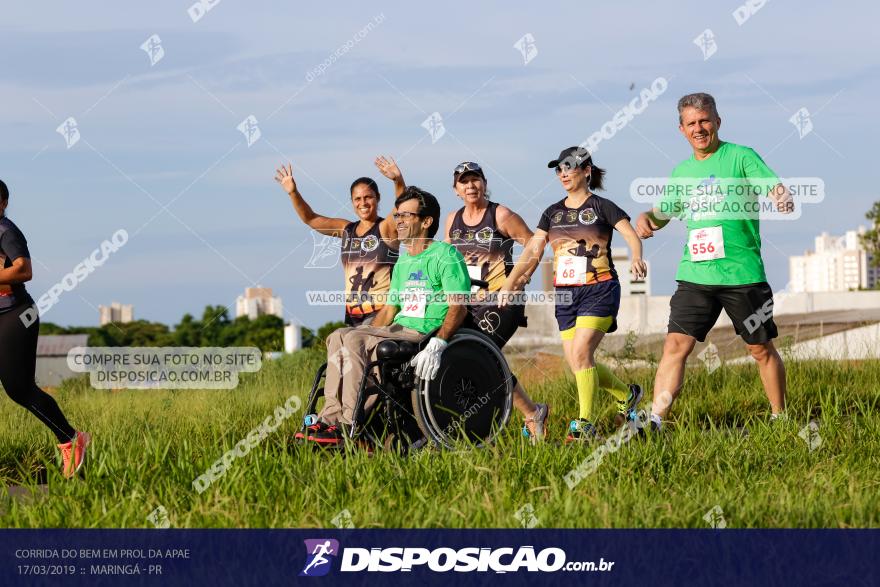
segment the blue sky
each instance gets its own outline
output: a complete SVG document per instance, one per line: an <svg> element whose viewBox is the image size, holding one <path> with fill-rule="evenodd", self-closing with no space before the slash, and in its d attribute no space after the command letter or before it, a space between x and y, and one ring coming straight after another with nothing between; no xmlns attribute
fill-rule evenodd
<svg viewBox="0 0 880 587"><path fill-rule="evenodd" d="M7 214L25 231L34 260L34 279L27 287L37 298L121 227L131 240L42 318L65 325L97 325L97 306L115 301L134 304L136 317L174 323L186 312L199 314L206 304L232 305L244 288L258 282L282 295L287 317L313 327L341 316L341 308L306 306L306 289L342 289L341 269L306 269L314 241L271 176L280 161L292 160L300 189L318 212L352 218L347 187L356 176L374 175L384 190L382 213L389 210L392 190L371 164L376 154L396 156L408 181L436 193L446 213L458 204L450 186L452 168L463 159L482 163L494 198L517 211L534 227L543 208L564 196L546 162L563 147L583 141L658 76L668 79L668 90L597 151L595 162L608 170L606 194L634 216L645 206L629 199L628 186L635 177L663 176L691 153L677 129L675 103L682 94L705 90L715 95L723 121L721 138L754 147L780 176L818 176L826 180L826 201L805 209L800 221L763 223L764 257L772 287L780 290L788 280L788 255L801 254L823 229L837 234L864 223L864 213L880 195L869 177L877 165L866 144L879 125L869 111L878 93L878 6L865 2L808 6L792 1L769 1L740 26L732 15L741 2L583 3L514 7L509 3L445 3L428 8L408 3L308 5L220 0L195 23L188 14L189 0L148 4L108 3L4 6L0 32L0 84L3 94L0 176L13 193ZM671 294L685 229L677 223L646 243L654 294ZM307 74L371 23L372 27L321 75L307 82ZM789 119L801 107L809 109L815 130L801 139ZM76 118L81 139L69 149L56 129L68 116ZM434 143L421 123L434 111L442 115L447 133ZM236 127L249 115L256 116L262 136L250 146ZM713 31L718 51L707 60L693 40L707 28ZM141 45L154 33L160 37L165 56L153 66ZM529 32L538 52L528 64L514 45Z"/></svg>

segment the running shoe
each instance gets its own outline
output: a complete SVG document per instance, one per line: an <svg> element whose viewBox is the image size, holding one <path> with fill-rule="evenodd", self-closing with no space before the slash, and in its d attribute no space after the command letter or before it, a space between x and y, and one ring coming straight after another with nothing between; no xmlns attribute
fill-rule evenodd
<svg viewBox="0 0 880 587"><path fill-rule="evenodd" d="M533 445L543 442L547 435L546 427L549 416L549 404L537 403L535 411L533 415L525 419L525 423L522 429L522 433L525 438L529 439L530 443Z"/></svg>
<svg viewBox="0 0 880 587"><path fill-rule="evenodd" d="M650 421L650 423L646 425L639 426L637 430L637 437L640 439L646 439L650 434L656 438L660 437L664 434L663 429L659 426L654 421Z"/></svg>
<svg viewBox="0 0 880 587"><path fill-rule="evenodd" d="M74 477L81 468L85 462L86 450L91 441L91 437L88 433L76 431L74 439L66 443L57 445L61 452L62 462L62 475L68 479Z"/></svg>
<svg viewBox="0 0 880 587"><path fill-rule="evenodd" d="M643 398L644 393L640 385L636 384L629 384L630 393L627 399L622 401L617 401L617 412L615 416L615 425L619 426L628 421L636 419L635 409Z"/></svg>
<svg viewBox="0 0 880 587"><path fill-rule="evenodd" d="M789 420L787 412L783 412L776 414L771 414L769 422L770 421L771 425L784 425L788 424Z"/></svg>
<svg viewBox="0 0 880 587"><path fill-rule="evenodd" d="M316 432L308 437L309 440L325 446L339 446L343 441L343 432L341 428L334 424Z"/></svg>
<svg viewBox="0 0 880 587"><path fill-rule="evenodd" d="M304 418L304 425L306 423L305 434L301 428L295 435L295 440L299 441L308 440L312 440L315 433L327 428L328 424L327 424L320 420L318 420L316 415L310 414Z"/></svg>
<svg viewBox="0 0 880 587"><path fill-rule="evenodd" d="M577 419L570 421L568 435L566 438L566 444L573 442L585 442L589 443L601 440L600 435L592 423L584 419Z"/></svg>

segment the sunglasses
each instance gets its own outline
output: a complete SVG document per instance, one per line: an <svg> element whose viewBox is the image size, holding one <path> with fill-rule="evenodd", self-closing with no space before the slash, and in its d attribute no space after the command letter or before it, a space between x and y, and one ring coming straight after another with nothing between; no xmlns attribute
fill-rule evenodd
<svg viewBox="0 0 880 587"><path fill-rule="evenodd" d="M466 172L482 172L481 168L478 164L471 162L463 162L457 166L454 170L454 174L460 175Z"/></svg>
<svg viewBox="0 0 880 587"><path fill-rule="evenodd" d="M577 169L582 169L582 168L564 163L564 164L555 166L555 174L559 175L565 172L570 172Z"/></svg>
<svg viewBox="0 0 880 587"><path fill-rule="evenodd" d="M557 175L559 175L565 172L569 172L577 168L567 164L562 164L564 165L558 165L555 167L555 171Z"/></svg>

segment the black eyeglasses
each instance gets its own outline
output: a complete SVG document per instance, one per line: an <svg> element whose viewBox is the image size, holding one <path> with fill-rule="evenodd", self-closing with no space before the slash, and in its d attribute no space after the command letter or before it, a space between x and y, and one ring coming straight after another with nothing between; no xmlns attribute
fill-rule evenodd
<svg viewBox="0 0 880 587"><path fill-rule="evenodd" d="M478 164L471 162L463 162L458 165L454 170L454 174L460 175L466 172L482 172L481 168Z"/></svg>
<svg viewBox="0 0 880 587"><path fill-rule="evenodd" d="M407 220L414 217L419 217L421 216L417 213L405 211L403 212L397 212L392 214L393 220L398 221L402 219Z"/></svg>

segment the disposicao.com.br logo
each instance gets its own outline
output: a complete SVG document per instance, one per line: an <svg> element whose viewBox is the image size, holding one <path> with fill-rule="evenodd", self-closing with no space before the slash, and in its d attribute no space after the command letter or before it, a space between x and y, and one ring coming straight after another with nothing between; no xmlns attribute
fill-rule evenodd
<svg viewBox="0 0 880 587"><path fill-rule="evenodd" d="M611 571L614 562L602 559L598 562L566 562L566 552L560 548L545 548L537 552L533 546L522 546L517 548L507 547L494 548L482 547L449 548L443 547L432 549L417 547L400 547L370 548L348 547L343 550L339 571L344 572L410 572L415 567L426 566L428 570L435 572L492 572L500 574L522 571L537 572L578 571ZM331 558L339 554L339 542L329 539L305 540L308 555L305 567L299 576L318 576L326 574L331 566Z"/></svg>
<svg viewBox="0 0 880 587"><path fill-rule="evenodd" d="M337 540L333 539L305 539L305 545L307 554L306 563L299 576L322 576L327 574L331 567L331 557L336 557L339 552L339 544Z"/></svg>

